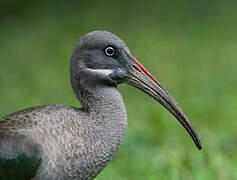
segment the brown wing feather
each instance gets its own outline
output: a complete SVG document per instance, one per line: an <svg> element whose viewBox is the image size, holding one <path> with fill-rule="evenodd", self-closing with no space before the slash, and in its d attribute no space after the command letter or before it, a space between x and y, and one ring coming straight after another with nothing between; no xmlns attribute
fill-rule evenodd
<svg viewBox="0 0 237 180"><path fill-rule="evenodd" d="M37 122L35 121L34 120L37 115L37 113L42 111L42 110L46 105L44 106L37 106L25 109L8 115L2 118L0 118L0 132L12 131L16 130L25 129L31 128L37 125Z"/></svg>

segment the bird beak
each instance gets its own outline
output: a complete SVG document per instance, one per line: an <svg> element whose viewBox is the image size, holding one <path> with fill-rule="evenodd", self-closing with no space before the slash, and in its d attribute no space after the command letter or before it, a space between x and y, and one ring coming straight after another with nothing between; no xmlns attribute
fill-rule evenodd
<svg viewBox="0 0 237 180"><path fill-rule="evenodd" d="M202 148L201 143L198 137L198 136L189 120L183 111L179 106L174 99L162 85L146 70L140 62L133 57L131 57L133 69L131 71L127 71L128 77L127 81L126 83L138 88L148 94L155 99L171 113L174 115L174 116L182 125L190 135L199 150L200 149Z"/></svg>

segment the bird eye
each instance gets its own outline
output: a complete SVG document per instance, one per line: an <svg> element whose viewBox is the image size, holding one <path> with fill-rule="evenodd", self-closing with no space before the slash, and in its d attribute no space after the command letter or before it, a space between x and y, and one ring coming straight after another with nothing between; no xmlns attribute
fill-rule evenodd
<svg viewBox="0 0 237 180"><path fill-rule="evenodd" d="M108 56L113 56L115 51L113 47L107 47L105 50L105 54Z"/></svg>

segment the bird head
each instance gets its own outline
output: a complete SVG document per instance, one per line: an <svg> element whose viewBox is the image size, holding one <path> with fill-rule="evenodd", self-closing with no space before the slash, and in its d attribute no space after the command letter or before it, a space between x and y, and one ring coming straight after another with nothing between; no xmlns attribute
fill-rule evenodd
<svg viewBox="0 0 237 180"><path fill-rule="evenodd" d="M202 148L201 143L198 136L189 120L183 111L174 99L168 92L149 72L137 59L133 57L125 43L120 38L113 34L109 32L103 31L95 31L87 34L80 39L75 48L71 60L71 71L75 72L82 73L88 78L92 78L98 82L106 83L111 86L116 86L121 83L125 83L133 86L143 91L149 95L157 101L171 113L179 121L189 134L193 140L199 150ZM74 75L75 77L80 75Z"/></svg>

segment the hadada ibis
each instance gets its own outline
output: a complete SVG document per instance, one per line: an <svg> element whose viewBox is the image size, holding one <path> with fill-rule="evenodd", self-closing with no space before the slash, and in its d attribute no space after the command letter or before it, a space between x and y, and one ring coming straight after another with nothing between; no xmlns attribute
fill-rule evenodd
<svg viewBox="0 0 237 180"><path fill-rule="evenodd" d="M80 39L76 45L71 57L70 66L70 78L72 87L75 94L82 106L81 108L60 104L43 105L29 108L6 116L0 119L0 169L6 172L11 169L25 165L32 173L26 177L29 179L33 177L37 180L87 180L92 179L98 175L112 159L119 147L126 133L127 125L127 114L123 99L117 87L120 83L125 83L140 89L152 97L168 110L182 125L187 131L199 150L202 147L197 134L187 117L174 99L167 91L143 66L138 60L133 57L123 40L110 32L102 31L95 31L87 34ZM32 168L27 167L27 162L32 163ZM17 177L18 173L13 176Z"/></svg>

